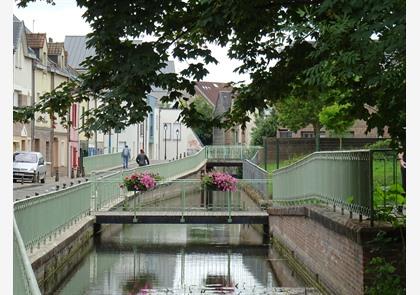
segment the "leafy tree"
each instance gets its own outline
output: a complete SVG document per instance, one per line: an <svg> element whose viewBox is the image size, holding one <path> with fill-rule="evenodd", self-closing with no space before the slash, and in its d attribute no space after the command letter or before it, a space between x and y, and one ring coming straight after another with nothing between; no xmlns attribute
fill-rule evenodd
<svg viewBox="0 0 420 295"><path fill-rule="evenodd" d="M347 133L349 128L354 124L354 120L349 113L349 110L351 106L349 103L342 105L335 103L333 105L327 106L323 108L319 115L319 120L327 129L331 131L339 137L340 141L340 151L342 148L342 137Z"/></svg>
<svg viewBox="0 0 420 295"><path fill-rule="evenodd" d="M256 126L252 129L251 138L251 145L263 145L263 137L275 137L279 125L278 116L274 110L268 115L261 114L257 117L255 121Z"/></svg>
<svg viewBox="0 0 420 295"><path fill-rule="evenodd" d="M319 114L322 108L323 104L319 99L311 97L312 98L301 99L291 96L284 99L277 104L276 105L280 125L286 127L294 132L296 132L300 129L305 127L310 124L313 126L315 137L315 141L316 151L320 151L320 132L322 125L319 120Z"/></svg>
<svg viewBox="0 0 420 295"><path fill-rule="evenodd" d="M194 99L193 103L197 111L206 122L211 121L213 112L213 109L207 101L201 95L197 95ZM212 145L212 130L213 132L212 126L207 123L203 124L201 120L197 125L192 126L192 128L199 138L204 145Z"/></svg>
<svg viewBox="0 0 420 295"><path fill-rule="evenodd" d="M142 121L149 110L144 98L153 85L170 90L167 101L183 101L183 91L194 95L194 80L202 80L207 73L206 64L217 62L206 44L213 43L228 47L229 57L241 60L242 64L236 70L241 73L249 73L252 81L249 85L236 85L237 93L233 110L222 123L218 117L207 123L220 127L230 127L239 123L244 124L250 120L249 114L257 110L262 110L291 95L301 98L293 93L294 85L313 88L323 93L330 88L347 94L336 100L340 104L351 103L351 112L354 117L366 120L370 130L376 126L381 133L386 125L395 143L405 146L405 0L369 1L317 0L251 1L193 1L171 0L154 1L138 0L76 0L78 6L85 8L84 19L91 24L92 32L89 36L88 44L95 48L97 54L85 61L86 72L82 77L82 84L70 92L69 100L79 101L93 95L99 97L102 103L100 108L90 111L94 120L85 124L85 128L96 128L105 130ZM171 56L182 61L191 61L188 67L179 74L164 74L160 70ZM192 107L185 107L182 112L183 121L189 124L201 119ZM154 35L154 40L136 44L129 40L144 34ZM53 100L49 104L55 113L65 108ZM376 108L376 112L369 113L364 104ZM19 0L21 6L36 0ZM309 47L308 40L316 46ZM294 57L291 64L289 57Z"/></svg>

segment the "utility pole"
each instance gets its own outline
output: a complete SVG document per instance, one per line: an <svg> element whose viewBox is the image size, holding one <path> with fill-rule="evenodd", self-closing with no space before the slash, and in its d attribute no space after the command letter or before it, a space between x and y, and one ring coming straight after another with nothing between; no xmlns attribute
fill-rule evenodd
<svg viewBox="0 0 420 295"><path fill-rule="evenodd" d="M36 63L35 59L32 59L32 91L31 102L31 106L34 106L35 104L35 94L36 96L35 89L35 73ZM31 149L29 150L34 151L35 151L35 117L32 121L31 119Z"/></svg>

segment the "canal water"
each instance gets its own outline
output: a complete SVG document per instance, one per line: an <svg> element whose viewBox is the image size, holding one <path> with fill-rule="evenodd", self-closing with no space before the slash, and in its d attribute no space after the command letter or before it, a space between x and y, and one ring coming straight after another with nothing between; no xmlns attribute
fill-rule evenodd
<svg viewBox="0 0 420 295"><path fill-rule="evenodd" d="M79 294L206 294L287 294L274 292L284 287L305 287L304 283L288 266L286 261L272 250L269 245L263 245L261 236L253 227L246 225L143 225L114 225L106 227L100 236L94 239L92 250L84 258L69 277L59 288L56 294L74 295ZM288 294L307 294L303 292L293 292Z"/></svg>

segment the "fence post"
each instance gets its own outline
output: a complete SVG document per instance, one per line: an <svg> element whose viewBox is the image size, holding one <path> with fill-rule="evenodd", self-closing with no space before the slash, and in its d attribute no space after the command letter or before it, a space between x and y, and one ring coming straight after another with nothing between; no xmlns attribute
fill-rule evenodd
<svg viewBox="0 0 420 295"><path fill-rule="evenodd" d="M182 203L181 205L182 209L182 213L180 222L183 223L185 222L184 216L185 204L185 186L183 181L181 185L182 193L181 195L182 199Z"/></svg>
<svg viewBox="0 0 420 295"><path fill-rule="evenodd" d="M263 138L264 152L264 168L267 172L267 157L268 157L267 153L268 151L267 142L266 138Z"/></svg>
<svg viewBox="0 0 420 295"><path fill-rule="evenodd" d="M280 162L279 157L279 139L276 138L276 168L279 169L279 160Z"/></svg>
<svg viewBox="0 0 420 295"><path fill-rule="evenodd" d="M228 223L231 223L232 222L231 213L232 209L231 208L231 196L232 192L230 190L228 193L228 212L229 216L228 219Z"/></svg>
<svg viewBox="0 0 420 295"><path fill-rule="evenodd" d="M374 204L373 200L374 194L373 172L373 156L374 152L375 151L369 150L369 183L370 189L369 187L370 195L370 224L373 228L374 224Z"/></svg>
<svg viewBox="0 0 420 295"><path fill-rule="evenodd" d="M95 171L92 171L91 180L91 212L96 211L96 175Z"/></svg>

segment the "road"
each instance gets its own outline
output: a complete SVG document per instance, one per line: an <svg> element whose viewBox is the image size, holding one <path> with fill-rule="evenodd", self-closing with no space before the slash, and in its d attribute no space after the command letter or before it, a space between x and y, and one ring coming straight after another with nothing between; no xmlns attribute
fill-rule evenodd
<svg viewBox="0 0 420 295"><path fill-rule="evenodd" d="M25 182L24 184L18 183L13 183L13 201L15 201L35 196L37 194L41 195L42 194L56 190L56 186L59 186L61 190L64 184L67 187L71 185L71 183L76 184L80 182L85 182L90 178L88 177L73 178L67 177L60 177L58 182L55 182L55 177L47 177L46 182L44 183L35 183ZM121 170L121 168L117 168L110 170L106 171L96 174L99 176L103 176L114 173ZM129 163L129 168L134 168L138 165L133 161ZM153 164L159 161L151 161Z"/></svg>

